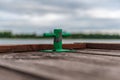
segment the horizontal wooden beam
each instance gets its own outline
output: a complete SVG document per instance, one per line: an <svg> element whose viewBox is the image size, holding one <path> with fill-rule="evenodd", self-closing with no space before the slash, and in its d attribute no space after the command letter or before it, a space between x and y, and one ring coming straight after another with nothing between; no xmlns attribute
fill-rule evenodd
<svg viewBox="0 0 120 80"><path fill-rule="evenodd" d="M53 45L51 44L33 44L29 45L1 45L0 48L0 53L4 53L9 52L7 53L16 52L24 52L37 51L44 50L53 49ZM120 44L115 43L117 44L103 43L75 43L73 44L63 44L63 48L68 49L87 49L85 48L92 49L101 49L116 50L120 50Z"/></svg>
<svg viewBox="0 0 120 80"><path fill-rule="evenodd" d="M95 49L101 49L114 50L120 50L120 44L115 43L111 44L113 43L86 43L86 48Z"/></svg>
<svg viewBox="0 0 120 80"><path fill-rule="evenodd" d="M0 53L11 52L23 52L36 51L45 50L49 49L53 49L53 45L51 44L33 44L29 45L4 45L2 46L1 44L0 49ZM86 44L82 43L80 44L65 44L64 43L63 48L68 49L82 49L86 48Z"/></svg>

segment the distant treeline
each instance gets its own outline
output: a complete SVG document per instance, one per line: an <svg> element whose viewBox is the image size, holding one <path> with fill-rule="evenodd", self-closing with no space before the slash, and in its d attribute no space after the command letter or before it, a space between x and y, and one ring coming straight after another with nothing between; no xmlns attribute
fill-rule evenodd
<svg viewBox="0 0 120 80"><path fill-rule="evenodd" d="M109 34L95 33L88 33L90 34L86 33L79 33L75 34L72 34L72 36L68 38L75 38L88 39L120 39L120 35L118 34Z"/></svg>
<svg viewBox="0 0 120 80"><path fill-rule="evenodd" d="M36 35L35 33L31 34L25 34L27 33L23 34L14 34L11 32L8 31L4 32L0 32L0 38L42 38L42 36L40 35Z"/></svg>
<svg viewBox="0 0 120 80"><path fill-rule="evenodd" d="M76 39L74 38L87 39L120 39L120 35L118 34L108 34L94 33L96 34L91 33L87 34L89 33L74 33L69 37L65 37L67 38ZM32 34L13 34L12 32L8 31L5 32L0 32L0 38L25 38L23 39L31 38L35 38L35 39L39 38L37 39L42 38L47 38L42 36L43 35L38 35L34 33Z"/></svg>

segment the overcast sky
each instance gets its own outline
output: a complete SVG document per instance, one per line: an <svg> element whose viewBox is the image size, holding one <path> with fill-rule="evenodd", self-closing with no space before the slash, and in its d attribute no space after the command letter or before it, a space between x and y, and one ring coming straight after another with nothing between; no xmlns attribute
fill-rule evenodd
<svg viewBox="0 0 120 80"><path fill-rule="evenodd" d="M15 33L37 33L39 34L44 32L48 32L55 28L61 28L69 32L92 32L116 33L120 33L120 0L0 0L0 29L1 31L6 30L10 30L14 32Z"/></svg>

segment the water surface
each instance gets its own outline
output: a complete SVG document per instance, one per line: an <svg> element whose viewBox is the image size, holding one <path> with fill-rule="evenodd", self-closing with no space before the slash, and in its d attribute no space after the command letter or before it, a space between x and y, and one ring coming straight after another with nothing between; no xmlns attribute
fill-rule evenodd
<svg viewBox="0 0 120 80"><path fill-rule="evenodd" d="M22 44L53 44L53 39L0 39L0 45L8 45L11 44L9 45L13 44L11 45ZM63 43L120 43L120 40L118 39L63 39Z"/></svg>

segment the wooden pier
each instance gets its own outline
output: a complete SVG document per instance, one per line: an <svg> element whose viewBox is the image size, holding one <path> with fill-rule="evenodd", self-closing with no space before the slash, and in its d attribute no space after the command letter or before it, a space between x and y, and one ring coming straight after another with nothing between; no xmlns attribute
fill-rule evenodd
<svg viewBox="0 0 120 80"><path fill-rule="evenodd" d="M73 44L65 44L64 43L63 48L68 49L75 49L76 51L77 52L61 53L50 53L40 52L40 50L48 49L52 49L53 47L53 45L49 44L35 45L37 44L29 45L14 45L4 46L0 46L0 80L120 80L120 75L119 77L120 69L120 44L116 44L94 43L75 43Z"/></svg>

